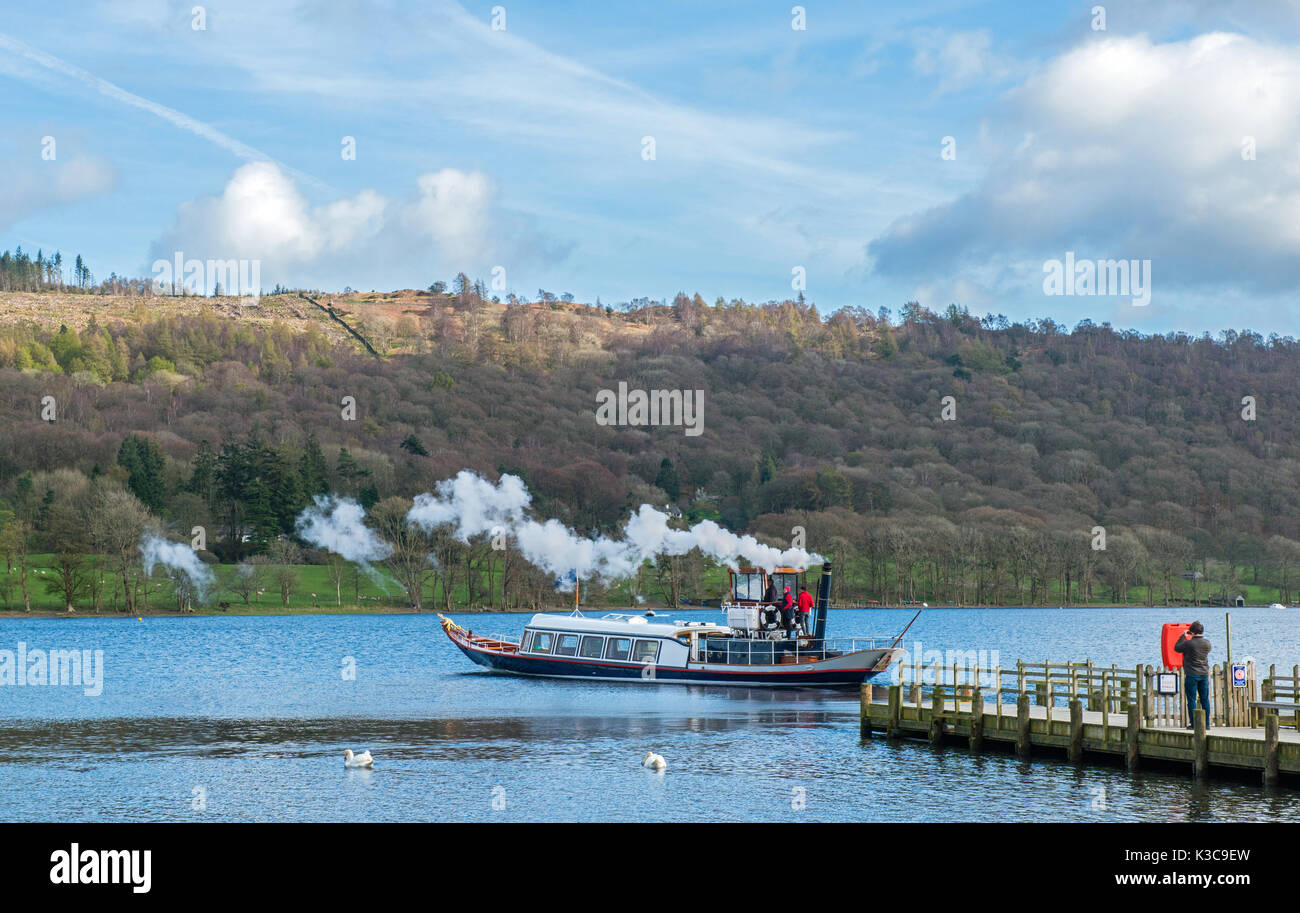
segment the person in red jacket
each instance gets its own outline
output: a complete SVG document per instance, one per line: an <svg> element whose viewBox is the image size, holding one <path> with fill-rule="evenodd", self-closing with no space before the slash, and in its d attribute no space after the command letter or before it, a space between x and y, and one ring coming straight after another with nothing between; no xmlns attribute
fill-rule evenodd
<svg viewBox="0 0 1300 913"><path fill-rule="evenodd" d="M793 633L795 625L794 614L794 600L790 592L790 588L786 585L781 602L781 610L782 622L788 634Z"/></svg>
<svg viewBox="0 0 1300 913"><path fill-rule="evenodd" d="M813 604L813 598L809 593L805 587L801 587L798 600L799 624L805 634L810 634L810 615Z"/></svg>

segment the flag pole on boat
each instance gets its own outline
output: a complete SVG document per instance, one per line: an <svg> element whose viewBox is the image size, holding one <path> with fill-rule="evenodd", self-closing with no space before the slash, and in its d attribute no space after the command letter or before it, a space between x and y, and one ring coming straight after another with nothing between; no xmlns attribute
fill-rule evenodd
<svg viewBox="0 0 1300 913"><path fill-rule="evenodd" d="M891 649L897 645L924 609L924 604L921 609L919 609L912 619L891 645Z"/></svg>

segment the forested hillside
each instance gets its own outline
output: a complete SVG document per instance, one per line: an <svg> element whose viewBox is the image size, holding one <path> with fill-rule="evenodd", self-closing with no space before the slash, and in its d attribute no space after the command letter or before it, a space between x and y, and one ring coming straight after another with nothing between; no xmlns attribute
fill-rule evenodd
<svg viewBox="0 0 1300 913"><path fill-rule="evenodd" d="M208 550L227 563L274 548L313 494L329 491L356 496L368 507L419 493L464 468L523 476L539 511L586 531L614 531L638 504L676 505L685 522L706 517L782 546L801 525L809 548L837 559L840 597L986 604L1206 599L1258 583L1294 598L1300 561L1300 343L1250 334L1144 336L1085 323L1071 330L1046 320L1024 324L906 305L898 316L850 309L825 317L799 300L759 305L689 297L611 307L485 299L482 287L461 281L456 291L327 296L338 322L294 295L243 311L219 300L44 292L0 294L0 495L4 500L4 554L69 550L67 512L93 513L88 494L125 486L145 509L187 540L194 525L209 530ZM624 382L631 388L704 390L703 434L690 437L679 427L607 427L595 422L596 392ZM450 545L431 577L438 601L438 575L476 580L457 590L471 603L530 604L546 592L545 582L520 572L503 585L491 549ZM698 597L699 562L666 560L664 593ZM343 320L381 356L370 355L338 325ZM86 553L108 553L92 536L77 546Z"/></svg>

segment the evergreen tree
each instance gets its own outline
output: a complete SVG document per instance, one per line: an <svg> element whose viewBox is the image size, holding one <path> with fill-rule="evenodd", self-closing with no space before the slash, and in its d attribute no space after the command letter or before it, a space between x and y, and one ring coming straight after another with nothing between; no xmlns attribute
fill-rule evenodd
<svg viewBox="0 0 1300 913"><path fill-rule="evenodd" d="M329 468L318 441L314 435L308 436L299 464L299 475L301 487L304 496L309 499L317 495L327 494L330 490Z"/></svg>
<svg viewBox="0 0 1300 913"><path fill-rule="evenodd" d="M415 455L424 456L429 456L428 452L420 440L412 433L407 435L400 445L401 448Z"/></svg>
<svg viewBox="0 0 1300 913"><path fill-rule="evenodd" d="M185 490L195 494L201 496L210 507L214 506L216 495L216 476L217 458L208 441L204 439L200 444L192 464L191 476L185 486Z"/></svg>
<svg viewBox="0 0 1300 913"><path fill-rule="evenodd" d="M654 484L666 493L673 502L680 498L680 486L674 462L666 456L661 462L659 471Z"/></svg>
<svg viewBox="0 0 1300 913"><path fill-rule="evenodd" d="M128 487L151 511L160 511L164 504L165 490L163 475L165 460L160 448L148 439L132 434L124 439L117 456L117 463L128 471Z"/></svg>

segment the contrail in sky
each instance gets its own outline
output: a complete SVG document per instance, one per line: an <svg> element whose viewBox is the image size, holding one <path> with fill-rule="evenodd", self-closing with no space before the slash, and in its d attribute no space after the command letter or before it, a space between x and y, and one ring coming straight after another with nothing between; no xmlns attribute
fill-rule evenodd
<svg viewBox="0 0 1300 913"><path fill-rule="evenodd" d="M180 128L203 138L247 161L270 161L304 181L323 189L330 189L323 182L280 163L270 156L189 115L137 95L68 62L0 33L0 49L21 57L49 70L71 78L113 100L150 113Z"/></svg>

